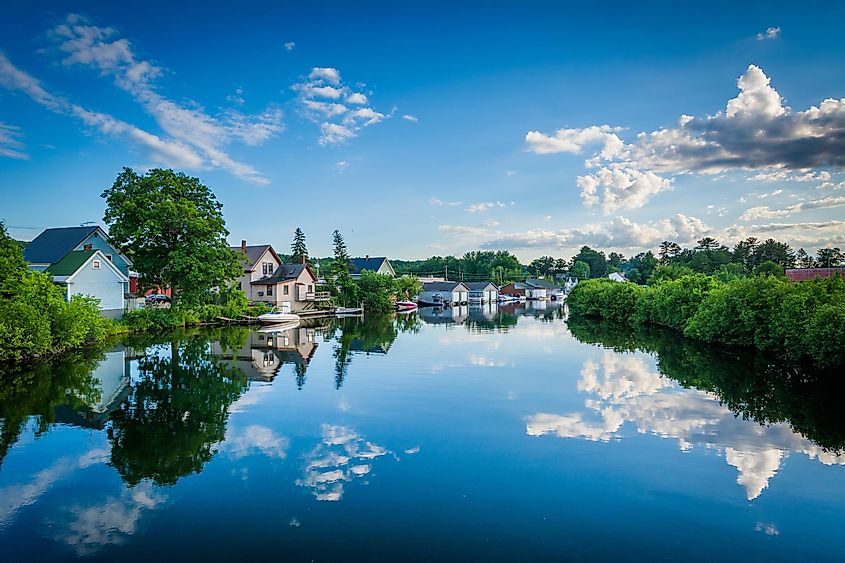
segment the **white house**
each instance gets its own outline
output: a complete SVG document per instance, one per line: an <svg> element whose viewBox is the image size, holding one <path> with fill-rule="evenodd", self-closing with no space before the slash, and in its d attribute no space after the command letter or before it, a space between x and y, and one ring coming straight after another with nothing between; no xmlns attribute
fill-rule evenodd
<svg viewBox="0 0 845 563"><path fill-rule="evenodd" d="M460 282L447 281L445 282L432 282L423 284L423 290L418 297L418 302L425 305L448 305L467 304L469 297L469 289L465 284Z"/></svg>
<svg viewBox="0 0 845 563"><path fill-rule="evenodd" d="M628 281L624 274L618 272L614 272L607 275L608 279L618 282L628 282Z"/></svg>
<svg viewBox="0 0 845 563"><path fill-rule="evenodd" d="M102 315L116 319L122 317L124 310L124 302L125 290L130 279L100 250L70 251L60 260L47 268L45 272L52 276L53 281L64 288L66 300L70 300L74 295L91 296L99 299L99 305Z"/></svg>
<svg viewBox="0 0 845 563"><path fill-rule="evenodd" d="M244 272L238 279L238 287L244 291L250 301L264 300L257 297L257 288L254 295L252 282L272 276L283 262L270 244L248 246L243 239L240 247L229 247L235 251L241 253L244 259Z"/></svg>
<svg viewBox="0 0 845 563"><path fill-rule="evenodd" d="M497 303L499 291L496 285L490 282L463 282L469 288L468 301L474 303Z"/></svg>

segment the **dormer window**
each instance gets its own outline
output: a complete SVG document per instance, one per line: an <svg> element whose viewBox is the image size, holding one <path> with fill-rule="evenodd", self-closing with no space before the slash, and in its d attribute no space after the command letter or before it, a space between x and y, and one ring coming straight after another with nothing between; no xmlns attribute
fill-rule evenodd
<svg viewBox="0 0 845 563"><path fill-rule="evenodd" d="M89 243L88 244L84 244L83 249L85 251L90 251L93 249L93 245Z"/></svg>
<svg viewBox="0 0 845 563"><path fill-rule="evenodd" d="M93 260L92 265L93 269L95 270L99 270L101 266L101 264L100 260Z"/></svg>

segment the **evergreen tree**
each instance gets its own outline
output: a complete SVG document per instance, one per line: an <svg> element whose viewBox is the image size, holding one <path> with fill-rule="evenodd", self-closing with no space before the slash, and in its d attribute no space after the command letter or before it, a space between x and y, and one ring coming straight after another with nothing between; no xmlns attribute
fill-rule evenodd
<svg viewBox="0 0 845 563"><path fill-rule="evenodd" d="M291 262L296 263L302 263L308 259L308 253L306 245L304 233L300 227L297 227L295 231L293 241L291 247Z"/></svg>

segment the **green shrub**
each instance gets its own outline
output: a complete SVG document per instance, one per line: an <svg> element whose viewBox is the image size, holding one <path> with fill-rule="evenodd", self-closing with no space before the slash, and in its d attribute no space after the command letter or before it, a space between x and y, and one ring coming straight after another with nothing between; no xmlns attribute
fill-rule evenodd
<svg viewBox="0 0 845 563"><path fill-rule="evenodd" d="M19 300L0 300L0 361L15 360L34 355L40 355L50 352L52 343L50 319L39 311L37 307L28 302Z"/></svg>
<svg viewBox="0 0 845 563"><path fill-rule="evenodd" d="M689 274L676 279L659 283L648 289L647 294L640 302L636 314L637 321L649 322L666 326L679 330L684 330L689 319L695 314L704 298L719 284L713 277L703 274Z"/></svg>

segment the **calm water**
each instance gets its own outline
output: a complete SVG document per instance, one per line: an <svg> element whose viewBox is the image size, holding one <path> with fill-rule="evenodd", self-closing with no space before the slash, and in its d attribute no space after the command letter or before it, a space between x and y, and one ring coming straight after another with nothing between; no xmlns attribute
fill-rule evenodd
<svg viewBox="0 0 845 563"><path fill-rule="evenodd" d="M842 389L809 374L754 355L712 350L661 332L632 333L612 326L564 320L563 309L540 306L429 311L394 319L346 319L268 334L242 328L188 333L157 340L131 339L104 353L5 375L0 386L0 560L179 560L270 558L275 560L368 561L631 559L837 559L845 557L845 457L835 454L845 441L840 412Z"/></svg>

